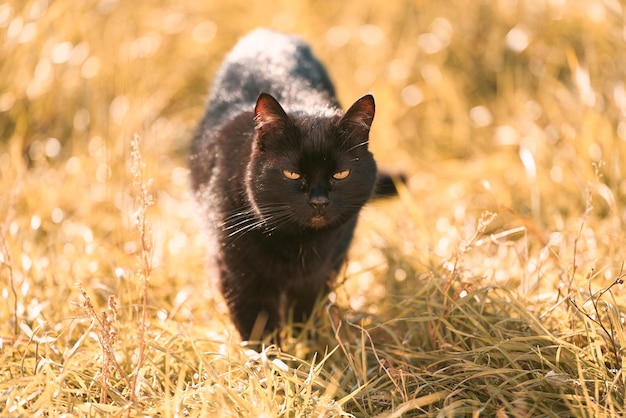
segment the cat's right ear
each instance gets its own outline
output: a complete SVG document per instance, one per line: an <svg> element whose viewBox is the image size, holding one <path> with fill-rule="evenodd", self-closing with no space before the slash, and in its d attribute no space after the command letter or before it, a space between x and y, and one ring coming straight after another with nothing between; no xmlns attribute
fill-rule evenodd
<svg viewBox="0 0 626 418"><path fill-rule="evenodd" d="M254 118L255 124L255 128L260 138L270 131L275 132L285 132L291 123L289 118L282 107L274 97L266 93L261 93L257 99Z"/></svg>

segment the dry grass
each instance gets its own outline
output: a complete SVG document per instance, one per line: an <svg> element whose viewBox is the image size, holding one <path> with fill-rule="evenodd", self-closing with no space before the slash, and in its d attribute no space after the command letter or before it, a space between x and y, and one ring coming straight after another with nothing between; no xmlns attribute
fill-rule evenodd
<svg viewBox="0 0 626 418"><path fill-rule="evenodd" d="M625 253L626 61L623 6L616 1L535 1L511 0L431 2L314 2L147 2L14 0L0 5L0 311L0 415L5 416L437 416L622 416L626 413L624 265ZM189 193L185 157L193 129L200 118L212 74L237 37L259 25L302 34L328 66L344 103L372 90L378 107L372 143L380 165L407 172L411 178L398 199L372 204L363 213L345 273L327 305L319 307L313 342L285 333L285 348L268 347L259 353L242 346L206 273L203 243Z"/></svg>

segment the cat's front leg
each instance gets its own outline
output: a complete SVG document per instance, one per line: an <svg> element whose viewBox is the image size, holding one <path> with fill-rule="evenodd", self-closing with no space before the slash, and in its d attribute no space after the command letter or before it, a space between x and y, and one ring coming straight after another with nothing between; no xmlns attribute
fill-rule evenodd
<svg viewBox="0 0 626 418"><path fill-rule="evenodd" d="M290 312L294 324L303 325L310 317L318 301L329 293L329 288L325 280L311 280L297 283L290 286L287 291L287 300Z"/></svg>
<svg viewBox="0 0 626 418"><path fill-rule="evenodd" d="M260 341L273 332L280 326L280 292L269 292L264 294L257 292L246 292L226 298L232 319L239 333L244 341Z"/></svg>

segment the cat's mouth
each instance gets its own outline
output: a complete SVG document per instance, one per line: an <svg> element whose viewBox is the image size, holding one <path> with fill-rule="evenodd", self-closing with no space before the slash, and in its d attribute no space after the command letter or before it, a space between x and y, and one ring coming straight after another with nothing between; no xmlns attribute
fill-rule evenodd
<svg viewBox="0 0 626 418"><path fill-rule="evenodd" d="M326 226L328 222L326 218L322 215L319 214L315 215L311 218L311 223L312 227L316 228L320 228Z"/></svg>

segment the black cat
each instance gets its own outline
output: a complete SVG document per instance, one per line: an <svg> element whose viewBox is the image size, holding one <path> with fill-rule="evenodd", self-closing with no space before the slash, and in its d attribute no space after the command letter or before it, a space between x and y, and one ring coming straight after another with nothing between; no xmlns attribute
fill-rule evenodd
<svg viewBox="0 0 626 418"><path fill-rule="evenodd" d="M375 109L372 95L361 97L343 114L336 98L334 88L324 68L304 42L298 38L259 28L243 38L227 56L215 78L205 116L193 140L190 161L193 187L208 231L210 260L237 329L244 340L260 338L278 328L288 309L292 309L294 321L303 321L311 312L318 296L326 294L343 261L353 234L359 211L372 195L377 183L377 165L368 149L368 137ZM390 178L379 184L379 194L392 194L394 190Z"/></svg>

